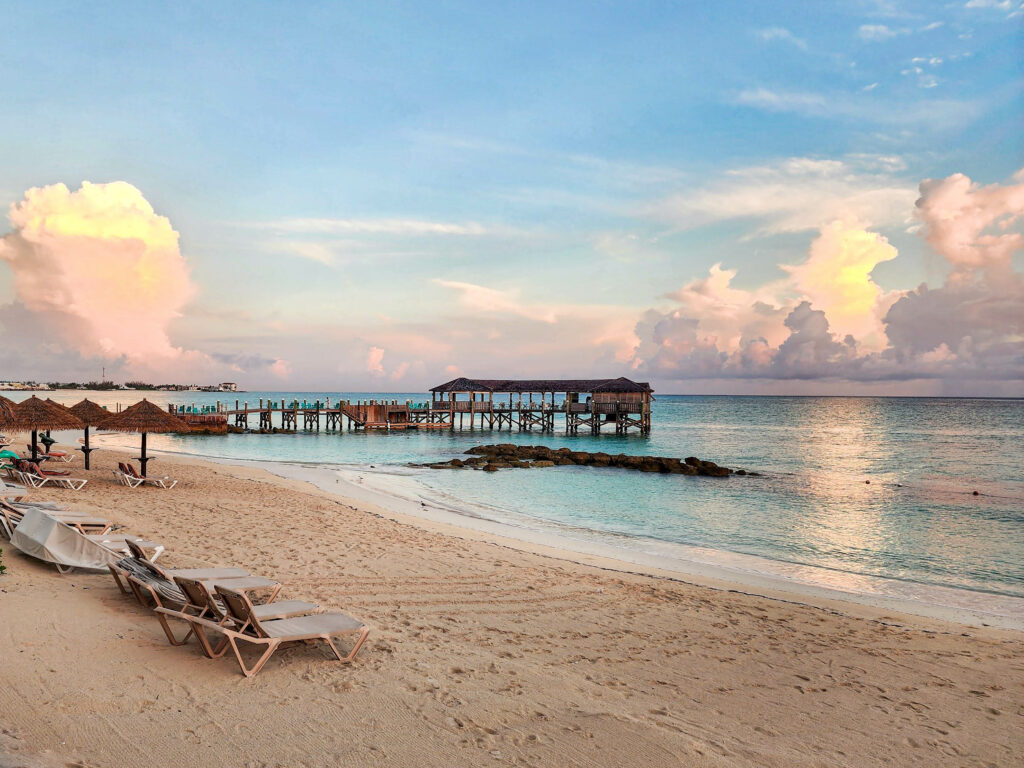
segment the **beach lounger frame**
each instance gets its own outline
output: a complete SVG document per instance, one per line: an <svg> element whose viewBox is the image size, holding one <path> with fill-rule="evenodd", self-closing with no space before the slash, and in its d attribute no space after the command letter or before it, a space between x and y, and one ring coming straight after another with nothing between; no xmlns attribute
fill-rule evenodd
<svg viewBox="0 0 1024 768"><path fill-rule="evenodd" d="M146 554L144 550L132 541L125 541L132 556L120 560L108 568L118 587L126 595L133 595L142 606L147 606L146 595L152 598L154 592L161 594L172 603L184 603L185 599L179 588L173 582L173 575L193 576L204 579L227 578L237 578L249 576L248 571L238 568L174 569L165 569L155 564ZM139 583L139 589L133 588L129 579L133 575Z"/></svg>
<svg viewBox="0 0 1024 768"><path fill-rule="evenodd" d="M343 613L324 613L294 618L273 620L262 622L255 614L252 603L246 595L222 584L214 586L236 626L230 627L220 625L206 626L203 620L192 620L193 630L198 636L208 627L223 634L232 650L242 672L247 677L254 676L264 667L276 650L284 644L321 641L327 644L338 660L344 663L351 662L363 645L371 629L361 622ZM247 666L241 654L239 643L263 647L264 651L252 666ZM331 638L338 635L357 634L354 645L346 656L341 653ZM204 636L202 642L208 643Z"/></svg>
<svg viewBox="0 0 1024 768"><path fill-rule="evenodd" d="M147 484L164 489L169 490L175 487L178 483L178 479L173 479L168 476L158 477L144 476L139 474L132 463L128 462L119 464L127 478L137 482L130 487L137 487L141 484ZM125 485L131 485L126 482Z"/></svg>
<svg viewBox="0 0 1024 768"><path fill-rule="evenodd" d="M111 521L77 512L64 509L41 506L37 508L76 530L84 535L105 534L110 533L115 526ZM24 511L4 500L0 500L0 525L9 540L13 534L13 531L24 515Z"/></svg>
<svg viewBox="0 0 1024 768"><path fill-rule="evenodd" d="M42 488L50 482L57 486L77 491L82 489L88 481L84 478L75 478L61 474L43 473L35 462L26 462L29 468L20 470L21 480L34 488Z"/></svg>
<svg viewBox="0 0 1024 768"><path fill-rule="evenodd" d="M133 488L140 486L143 482L143 478L138 478L128 473L123 462L119 462L117 470L111 470L115 477L119 483L128 487Z"/></svg>

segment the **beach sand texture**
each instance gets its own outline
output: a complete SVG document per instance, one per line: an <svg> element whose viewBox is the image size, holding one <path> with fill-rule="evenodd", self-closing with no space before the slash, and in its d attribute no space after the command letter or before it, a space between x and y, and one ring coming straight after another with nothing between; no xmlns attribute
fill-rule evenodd
<svg viewBox="0 0 1024 768"><path fill-rule="evenodd" d="M3 547L8 573L0 582L0 766L463 766L1014 766L1024 762L1024 636L897 617L882 621L828 609L594 567L523 551L436 525L427 527L261 471L162 456L150 470L182 478L176 490L128 489L115 484L109 470L122 455L103 450L96 453L85 491L39 490L35 498L64 500L104 515L168 547L163 562L176 566L236 565L283 582L282 598L308 599L366 621L374 630L353 665L331 662L322 648L297 647L278 652L259 676L246 680L232 659L205 660L194 645L170 647L152 614L120 594L108 574L65 575Z"/></svg>

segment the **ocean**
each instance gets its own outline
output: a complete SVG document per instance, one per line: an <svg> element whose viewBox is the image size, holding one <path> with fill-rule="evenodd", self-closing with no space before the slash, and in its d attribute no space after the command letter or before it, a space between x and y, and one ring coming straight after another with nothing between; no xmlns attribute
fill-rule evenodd
<svg viewBox="0 0 1024 768"><path fill-rule="evenodd" d="M658 395L654 405L652 433L628 436L475 430L298 433L293 435L149 436L151 448L224 459L299 464L399 477L450 507L515 526L559 533L570 539L599 541L627 553L673 548L679 557L709 558L750 570L847 591L914 598L940 595L959 604L978 605L997 597L1024 597L1024 400L932 398L676 396ZM408 468L407 464L452 459L474 445L497 442L571 447L575 450L701 458L761 473L760 477L708 478L579 467L483 472ZM253 404L260 399L425 399L424 394L250 392L236 396ZM147 395L157 403L211 404L230 397L222 393L153 393ZM87 393L104 406L137 401L139 392ZM70 405L86 393L63 391L48 395ZM137 436L118 438L137 445Z"/></svg>

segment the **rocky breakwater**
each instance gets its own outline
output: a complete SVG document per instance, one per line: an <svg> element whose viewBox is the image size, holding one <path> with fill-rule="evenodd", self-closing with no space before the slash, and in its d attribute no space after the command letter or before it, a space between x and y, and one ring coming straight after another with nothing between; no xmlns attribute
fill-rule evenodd
<svg viewBox="0 0 1024 768"><path fill-rule="evenodd" d="M473 469L490 472L506 469L523 469L573 465L577 466L606 467L653 473L724 477L731 474L742 475L758 475L741 469L735 470L690 456L684 459L670 457L644 456L577 451L566 448L553 449L546 446L530 446L510 444L479 445L466 451L472 458L463 459L457 458L449 461L416 466L422 466L437 469Z"/></svg>

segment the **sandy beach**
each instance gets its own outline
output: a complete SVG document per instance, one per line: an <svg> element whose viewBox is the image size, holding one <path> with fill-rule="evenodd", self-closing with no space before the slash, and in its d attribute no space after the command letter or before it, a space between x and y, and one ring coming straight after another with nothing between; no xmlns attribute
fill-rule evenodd
<svg viewBox="0 0 1024 768"><path fill-rule="evenodd" d="M0 581L0 766L242 765L247 766L593 766L749 766L1017 766L1024 751L1024 636L1019 632L946 623L846 603L817 605L616 570L611 562L577 563L566 555L377 508L256 469L162 455L152 470L182 478L176 490L130 489L115 484L109 470L120 456L106 449L94 455L89 485L80 493L44 489L33 494L104 515L168 547L162 562L175 566L236 565L284 583L282 597L307 599L350 613L374 627L368 643L351 666L332 662L321 649L299 647L280 652L257 678L245 679L231 659L205 660L194 646L170 647L152 614L120 594L108 574L64 575L3 546L8 572Z"/></svg>

